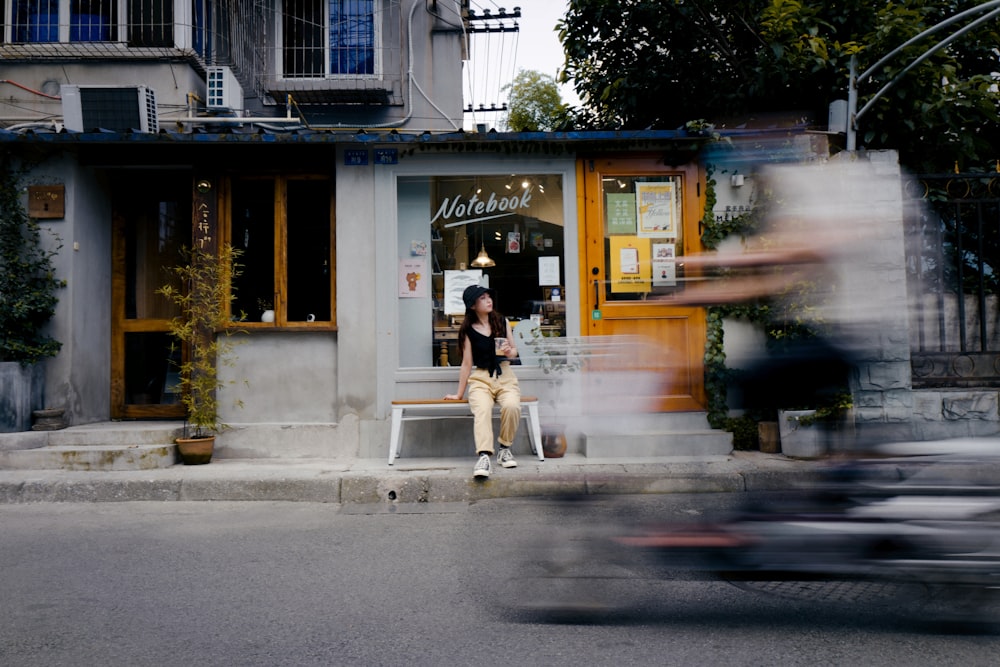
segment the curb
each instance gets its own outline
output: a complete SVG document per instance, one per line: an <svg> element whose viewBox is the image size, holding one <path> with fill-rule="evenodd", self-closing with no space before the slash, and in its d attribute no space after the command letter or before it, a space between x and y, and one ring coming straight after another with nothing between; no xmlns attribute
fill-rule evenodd
<svg viewBox="0 0 1000 667"><path fill-rule="evenodd" d="M122 472L92 472L44 470L0 471L0 503L171 501L265 501L334 503L338 504L470 502L487 499L565 494L592 495L738 492L794 489L815 477L815 462L769 459L757 460L732 457L724 459L617 463L580 463L524 465L516 470L499 471L486 481L473 480L467 462L408 461L409 468L380 468L374 462L219 460L205 466L175 466L164 469Z"/></svg>

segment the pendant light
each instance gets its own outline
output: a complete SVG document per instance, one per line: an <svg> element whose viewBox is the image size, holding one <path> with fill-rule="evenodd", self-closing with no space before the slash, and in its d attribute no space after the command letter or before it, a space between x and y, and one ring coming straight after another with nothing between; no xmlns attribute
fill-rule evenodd
<svg viewBox="0 0 1000 667"><path fill-rule="evenodd" d="M481 248L476 258L471 262L471 266L475 268L479 268L494 267L496 264L494 260L490 258L485 249L483 230L482 222L480 226L481 244Z"/></svg>

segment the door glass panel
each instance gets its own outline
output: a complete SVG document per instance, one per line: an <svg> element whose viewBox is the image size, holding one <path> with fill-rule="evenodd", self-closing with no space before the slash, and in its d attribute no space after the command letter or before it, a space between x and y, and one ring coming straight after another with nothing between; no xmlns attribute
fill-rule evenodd
<svg viewBox="0 0 1000 667"><path fill-rule="evenodd" d="M153 198L138 205L135 215L128 219L126 227L126 250L125 311L127 319L170 319L179 313L177 306L161 295L155 292L167 283L180 290L180 281L170 270L180 256L180 247L190 239L190 205L186 202L157 200Z"/></svg>
<svg viewBox="0 0 1000 667"><path fill-rule="evenodd" d="M683 265L677 260L683 255L682 176L607 176L602 177L605 262L607 280L603 291L605 301L631 301L670 297L683 287Z"/></svg>
<svg viewBox="0 0 1000 667"><path fill-rule="evenodd" d="M180 348L174 342L169 333L163 332L133 332L125 334L125 404L143 405L172 404L179 402L178 369L181 358Z"/></svg>

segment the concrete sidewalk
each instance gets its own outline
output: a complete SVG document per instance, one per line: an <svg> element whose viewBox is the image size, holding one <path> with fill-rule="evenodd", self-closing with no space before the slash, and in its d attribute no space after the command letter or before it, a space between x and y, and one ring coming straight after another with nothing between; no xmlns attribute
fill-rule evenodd
<svg viewBox="0 0 1000 667"><path fill-rule="evenodd" d="M401 458L391 467L382 459L328 460L304 459L214 459L210 464L197 466L176 465L162 469L127 471L0 470L0 499L2 503L202 500L207 501L285 501L346 503L459 502L502 497L532 496L558 493L611 494L699 492L737 492L794 488L813 479L820 463L755 452L735 452L729 456L698 458L685 457L648 459L590 459L576 454L541 462L529 456L518 457L519 467L505 470L496 466L490 479L481 482L471 477L475 458Z"/></svg>

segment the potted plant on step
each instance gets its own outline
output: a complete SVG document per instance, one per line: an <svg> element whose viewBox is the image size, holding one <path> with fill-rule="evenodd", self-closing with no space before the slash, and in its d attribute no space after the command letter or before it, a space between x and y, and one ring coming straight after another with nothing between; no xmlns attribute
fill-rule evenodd
<svg viewBox="0 0 1000 667"><path fill-rule="evenodd" d="M55 292L66 284L56 277L52 259L61 248L58 237L54 237L56 247L52 249L44 247L38 221L28 216L22 201L22 189L19 182L21 171L13 163L9 155L0 162L0 432L26 431L31 428L32 411L44 408L44 373L41 361L58 353L62 344L45 334L45 328L54 314L58 299Z"/></svg>
<svg viewBox="0 0 1000 667"><path fill-rule="evenodd" d="M203 464L211 461L216 434L228 427L219 418L218 391L228 384L220 380L218 369L223 365L232 365L235 361L233 334L240 332L232 328L230 309L235 296L232 286L234 278L240 274L240 266L237 261L240 251L225 243L218 252L199 248L182 249L183 263L171 269L187 289L180 289L168 284L157 291L178 306L181 314L171 320L169 332L183 348L183 361L179 365L179 383L187 416L184 437L176 440L181 460L186 464Z"/></svg>

